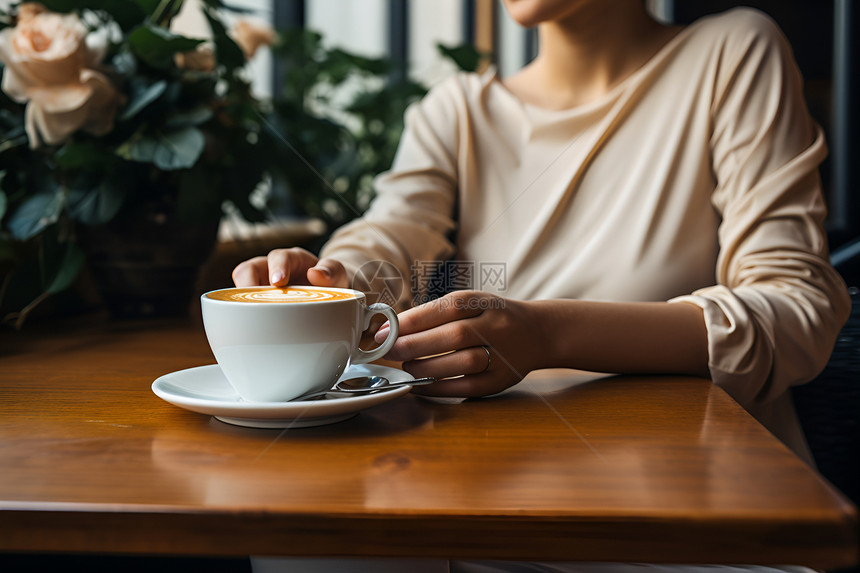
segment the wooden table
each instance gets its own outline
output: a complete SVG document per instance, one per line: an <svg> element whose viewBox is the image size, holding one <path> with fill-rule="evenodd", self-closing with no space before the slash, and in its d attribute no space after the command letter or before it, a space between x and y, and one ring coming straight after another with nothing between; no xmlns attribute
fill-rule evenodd
<svg viewBox="0 0 860 573"><path fill-rule="evenodd" d="M133 323L90 322L34 325L33 332L0 334L0 552L84 552L193 555L367 555L498 559L801 564L828 569L857 562L856 509L707 380L669 376L607 378L568 371L536 372L517 387L495 398L448 403L407 395L334 425L285 431L242 428L175 407L152 394L150 384L165 373L214 362L198 319Z"/></svg>

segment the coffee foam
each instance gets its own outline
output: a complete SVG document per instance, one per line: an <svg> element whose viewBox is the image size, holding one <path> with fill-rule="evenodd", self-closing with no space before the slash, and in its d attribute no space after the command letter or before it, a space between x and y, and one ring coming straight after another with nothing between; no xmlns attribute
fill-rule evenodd
<svg viewBox="0 0 860 573"><path fill-rule="evenodd" d="M357 298L352 293L333 290L295 287L285 288L253 289L230 289L208 293L207 297L216 300L235 302L272 303L325 302Z"/></svg>

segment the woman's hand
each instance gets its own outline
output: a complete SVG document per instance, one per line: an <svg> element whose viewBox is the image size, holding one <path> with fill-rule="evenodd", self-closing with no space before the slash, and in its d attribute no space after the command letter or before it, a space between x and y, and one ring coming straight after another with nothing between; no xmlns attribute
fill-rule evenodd
<svg viewBox="0 0 860 573"><path fill-rule="evenodd" d="M432 385L415 387L413 392L426 395L441 396L476 397L497 393L519 382L530 370L540 367L543 353L547 351L536 314L538 303L516 301L477 291L458 291L431 302L406 311L399 315L400 333L398 340L385 358L403 362L403 369L416 377L431 376L444 381ZM377 342L387 336L387 329L385 325L376 335Z"/></svg>
<svg viewBox="0 0 860 573"><path fill-rule="evenodd" d="M702 310L698 306L684 302L607 302L572 300L517 301L475 291L459 291L399 314L400 336L386 358L403 362L403 368L415 377L431 376L443 381L436 384L415 387L413 392L426 395L473 397L497 393L517 383L532 370L551 367L572 368L597 372L626 373L672 373L708 376L707 334ZM384 326L375 336L378 342L388 334Z"/></svg>
<svg viewBox="0 0 860 573"><path fill-rule="evenodd" d="M346 271L341 263L332 259L320 259L304 249L295 247L286 249L275 249L266 256L257 257L243 262L236 266L231 276L236 286L255 286L262 285L285 286L289 284L323 286L347 288L349 283Z"/></svg>

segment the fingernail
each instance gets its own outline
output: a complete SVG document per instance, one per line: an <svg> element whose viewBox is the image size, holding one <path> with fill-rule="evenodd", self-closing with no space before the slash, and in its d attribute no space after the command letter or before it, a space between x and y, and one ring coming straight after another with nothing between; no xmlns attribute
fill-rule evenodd
<svg viewBox="0 0 860 573"><path fill-rule="evenodd" d="M331 273L329 269L325 267L320 266L316 266L313 268L327 277L331 277Z"/></svg>
<svg viewBox="0 0 860 573"><path fill-rule="evenodd" d="M285 276L284 273L277 271L272 274L270 280L273 285L283 280Z"/></svg>
<svg viewBox="0 0 860 573"><path fill-rule="evenodd" d="M377 343L381 343L384 342L388 335L390 329L386 324L381 327L376 333L374 338Z"/></svg>

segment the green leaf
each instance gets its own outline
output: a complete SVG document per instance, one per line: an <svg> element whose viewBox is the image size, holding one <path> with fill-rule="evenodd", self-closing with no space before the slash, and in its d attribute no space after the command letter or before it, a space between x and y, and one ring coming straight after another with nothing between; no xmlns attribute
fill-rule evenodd
<svg viewBox="0 0 860 573"><path fill-rule="evenodd" d="M94 225L109 222L116 214L122 205L124 198L124 194L122 190L103 181L98 187L88 190L72 189L69 193L69 215L74 219L88 225Z"/></svg>
<svg viewBox="0 0 860 573"><path fill-rule="evenodd" d="M139 90L136 90L132 93L131 98L125 110L119 118L120 122L133 117L151 103L163 94L167 87L167 82L164 80L160 80Z"/></svg>
<svg viewBox="0 0 860 573"><path fill-rule="evenodd" d="M203 105L185 112L175 113L168 116L165 125L169 128L173 128L199 125L210 119L213 115L212 109L205 105Z"/></svg>
<svg viewBox="0 0 860 573"><path fill-rule="evenodd" d="M168 170L174 170L193 167L205 147L205 137L201 131L193 127L187 127L181 129L159 134L153 137L140 137L117 151L129 160L141 162L151 162L161 169Z"/></svg>
<svg viewBox="0 0 860 573"><path fill-rule="evenodd" d="M155 11L158 7L162 0L133 0L133 3L138 5L139 7L146 15L151 16ZM118 0L124 2L128 2L128 0Z"/></svg>
<svg viewBox="0 0 860 573"><path fill-rule="evenodd" d="M78 275L83 265L85 258L85 254L80 248L73 244L69 243L66 248L66 250L59 267L56 273L45 291L50 294L56 294L68 288Z"/></svg>
<svg viewBox="0 0 860 573"><path fill-rule="evenodd" d="M12 213L8 222L8 228L13 238L26 241L37 235L43 230L57 221L62 210L64 202L61 193L53 193L43 192L32 196L26 200Z"/></svg>
<svg viewBox="0 0 860 573"><path fill-rule="evenodd" d="M1 221L6 212L8 202L5 193L0 189L0 219ZM4 171L0 176L0 181L6 175Z"/></svg>
<svg viewBox="0 0 860 573"><path fill-rule="evenodd" d="M241 49L229 35L222 21L207 9L204 13L212 31L213 41L216 52L216 59L219 64L224 66L231 71L244 66L246 62L244 54Z"/></svg>
<svg viewBox="0 0 860 573"><path fill-rule="evenodd" d="M169 28L172 20L175 16L177 16L182 6L182 0L160 0L150 13L150 20L158 25Z"/></svg>
<svg viewBox="0 0 860 573"><path fill-rule="evenodd" d="M220 10L221 9L236 13L246 14L253 13L253 9L233 4L226 3L221 0L200 0L206 5L212 8Z"/></svg>
<svg viewBox="0 0 860 573"><path fill-rule="evenodd" d="M2 142L0 142L0 153L28 144L29 140L27 135L24 130L16 127L4 132Z"/></svg>
<svg viewBox="0 0 860 573"><path fill-rule="evenodd" d="M173 63L173 56L177 53L191 51L205 41L200 39L194 39L173 34L164 28L151 24L147 24L137 28L129 35L128 40L133 52L142 60L155 68L166 69Z"/></svg>
<svg viewBox="0 0 860 573"><path fill-rule="evenodd" d="M440 54L450 59L463 71L472 72L476 71L481 61L483 54L470 44L466 44L454 47L449 47L437 42L437 48Z"/></svg>
<svg viewBox="0 0 860 573"><path fill-rule="evenodd" d="M339 49L329 50L326 60L320 63L320 70L322 78L335 85L339 85L355 74L375 76L379 76L389 73L393 67L391 63L384 59L365 58L351 54Z"/></svg>
<svg viewBox="0 0 860 573"><path fill-rule="evenodd" d="M143 10L136 2L130 2L127 0L101 0L100 4L100 8L110 15L124 31L128 31L141 23L146 17L148 13Z"/></svg>
<svg viewBox="0 0 860 573"><path fill-rule="evenodd" d="M97 145L91 142L70 143L59 149L55 157L57 163L61 168L69 169L85 167L102 167L104 163L104 151Z"/></svg>

